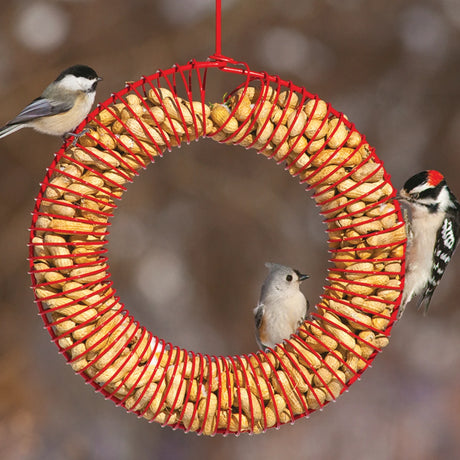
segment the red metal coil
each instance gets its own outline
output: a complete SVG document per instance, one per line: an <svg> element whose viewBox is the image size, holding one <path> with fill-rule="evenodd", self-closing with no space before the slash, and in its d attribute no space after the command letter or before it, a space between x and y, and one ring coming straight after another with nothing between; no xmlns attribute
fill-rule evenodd
<svg viewBox="0 0 460 460"><path fill-rule="evenodd" d="M308 415L336 398L357 379L386 344L397 313L403 286L405 241L404 224L390 179L373 149L347 118L304 88L267 73L251 71L246 63L220 56L220 39L216 55L205 62L194 61L159 71L130 84L99 105L76 130L89 129L72 147L70 138L57 153L43 181L36 201L30 232L30 268L36 301L48 332L74 370L104 396L149 421L207 435L265 431ZM241 356L227 357L196 354L163 341L138 324L119 300L110 277L106 246L111 216L128 183L165 151L200 137L210 137L220 142L251 147L280 164L310 189L328 228L331 266L321 300L310 320L304 322L296 334L275 348ZM206 100L206 83L209 71L233 73L244 81L226 95L220 122Z"/></svg>

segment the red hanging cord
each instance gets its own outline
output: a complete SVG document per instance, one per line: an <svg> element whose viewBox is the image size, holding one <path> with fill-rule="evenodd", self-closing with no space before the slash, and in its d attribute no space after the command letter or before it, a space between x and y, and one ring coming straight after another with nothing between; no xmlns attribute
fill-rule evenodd
<svg viewBox="0 0 460 460"><path fill-rule="evenodd" d="M215 55L217 56L221 56L221 0L216 0L216 14L215 35Z"/></svg>

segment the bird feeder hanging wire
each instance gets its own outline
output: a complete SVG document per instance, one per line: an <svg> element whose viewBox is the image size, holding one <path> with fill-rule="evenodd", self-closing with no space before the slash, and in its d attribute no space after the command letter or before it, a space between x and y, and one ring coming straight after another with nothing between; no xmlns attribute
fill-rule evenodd
<svg viewBox="0 0 460 460"><path fill-rule="evenodd" d="M258 432L302 418L335 399L363 373L387 342L399 305L404 276L405 230L390 178L374 151L346 117L303 88L272 74L252 71L247 64L221 55L220 2L216 1L216 54L203 63L195 60L140 78L100 104L76 130L89 129L73 146L69 140L58 151L46 175L36 201L30 233L30 266L36 302L46 327L60 351L76 372L107 398L146 419L199 434ZM322 298L310 320L304 322L296 334L274 349L236 356L211 356L182 349L157 337L139 324L121 302L110 278L107 253L108 229L117 201L141 170L167 150L205 136L223 143L252 148L281 165L311 191L328 228L331 266ZM228 72L241 76L244 81L226 96L223 104L206 102L207 71Z"/></svg>
<svg viewBox="0 0 460 460"><path fill-rule="evenodd" d="M215 5L216 12L215 19L215 56L221 56L222 52L221 41L222 19L221 6L221 0L216 0Z"/></svg>

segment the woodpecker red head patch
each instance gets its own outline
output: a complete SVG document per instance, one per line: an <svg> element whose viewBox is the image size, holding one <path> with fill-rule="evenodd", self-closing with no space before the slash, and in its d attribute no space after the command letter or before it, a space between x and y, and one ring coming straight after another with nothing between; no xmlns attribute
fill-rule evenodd
<svg viewBox="0 0 460 460"><path fill-rule="evenodd" d="M430 186L435 187L444 180L444 176L438 171L434 170L429 170L427 171L428 175L427 181Z"/></svg>

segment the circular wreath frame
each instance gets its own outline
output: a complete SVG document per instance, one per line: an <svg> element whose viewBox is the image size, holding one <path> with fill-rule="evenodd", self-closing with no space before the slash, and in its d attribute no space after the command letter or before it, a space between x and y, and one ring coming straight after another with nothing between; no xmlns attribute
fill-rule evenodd
<svg viewBox="0 0 460 460"><path fill-rule="evenodd" d="M334 400L359 377L386 344L397 313L404 279L405 228L393 186L374 150L346 117L304 88L269 74L250 70L247 64L221 57L203 62L193 60L130 83L96 108L77 129L85 133L71 144L70 139L58 151L43 182L36 201L30 233L30 261L33 289L41 316L54 342L75 371L106 397L141 417L169 426L208 435L248 432L259 433L305 416ZM329 232L328 244L332 262L321 299L314 312L291 337L272 349L239 356L210 356L182 349L155 336L133 318L117 296L110 277L106 245L109 234L107 227L126 184L165 150L205 136L220 142L251 148L282 165L313 193ZM206 103L206 81L209 68L240 75L244 82L224 97L223 103Z"/></svg>

